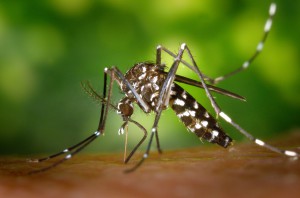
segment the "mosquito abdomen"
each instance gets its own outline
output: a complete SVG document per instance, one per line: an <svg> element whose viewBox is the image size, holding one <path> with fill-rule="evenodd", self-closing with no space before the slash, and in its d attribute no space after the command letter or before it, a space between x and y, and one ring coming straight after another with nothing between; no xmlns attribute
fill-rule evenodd
<svg viewBox="0 0 300 198"><path fill-rule="evenodd" d="M175 111L176 114L189 130L190 131L196 134L199 138L207 140L208 142L215 143L225 148L231 144L232 140L228 135L226 135L222 128L218 124L216 120L207 111L204 107L200 104L187 92L181 87L178 84L174 83L171 90L170 104L171 108Z"/></svg>

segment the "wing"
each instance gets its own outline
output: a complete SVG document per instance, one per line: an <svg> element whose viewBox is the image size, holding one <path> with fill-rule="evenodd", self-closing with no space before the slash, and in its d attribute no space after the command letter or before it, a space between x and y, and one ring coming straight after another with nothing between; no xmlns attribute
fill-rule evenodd
<svg viewBox="0 0 300 198"><path fill-rule="evenodd" d="M216 87L211 85L207 85L207 88L211 91L236 99L243 101L246 101L246 99L242 96L239 95L223 89L221 88ZM201 82L185 77L184 76L176 75L175 80L177 82L183 83L198 87L203 88L203 86ZM168 73L164 72L165 73L167 74Z"/></svg>

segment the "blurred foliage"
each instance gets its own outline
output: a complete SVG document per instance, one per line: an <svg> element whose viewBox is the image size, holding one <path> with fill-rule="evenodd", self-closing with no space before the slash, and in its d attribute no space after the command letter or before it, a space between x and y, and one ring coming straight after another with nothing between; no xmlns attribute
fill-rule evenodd
<svg viewBox="0 0 300 198"><path fill-rule="evenodd" d="M202 70L209 76L220 76L238 67L253 53L258 42L261 38L264 24L267 17L269 1L249 0L204 1L192 0L168 0L164 1L154 0L145 1L121 0L48 0L42 1L34 0L20 1L1 1L0 6L0 129L0 154L29 154L58 151L77 142L95 131L98 125L100 106L85 94L80 87L81 80L90 80L97 90L102 91L103 68L116 65L124 72L137 62L155 59L155 48L159 43L176 52L183 41L188 44ZM247 71L222 82L219 86L247 97L246 104L223 96L215 95L222 108L238 123L254 135L266 139L300 126L300 82L298 78L300 71L300 26L296 25L300 17L300 1L278 1L278 11L274 21L274 25L263 52ZM163 113L159 126L162 148L167 149L193 146L202 144L195 135L187 131L170 109ZM123 151L124 137L116 135L123 120L111 110L107 123L105 136L98 139L86 150L100 152ZM136 108L134 117L150 130L154 115L144 115L140 109ZM183 86L212 112L204 92L196 88ZM131 148L143 134L134 126L130 125L129 138ZM245 138L223 121L222 123L227 132L238 140ZM121 96L119 89L115 85L114 102L117 103ZM186 69L180 69L181 75L194 76ZM164 62L170 64L171 58L164 56Z"/></svg>

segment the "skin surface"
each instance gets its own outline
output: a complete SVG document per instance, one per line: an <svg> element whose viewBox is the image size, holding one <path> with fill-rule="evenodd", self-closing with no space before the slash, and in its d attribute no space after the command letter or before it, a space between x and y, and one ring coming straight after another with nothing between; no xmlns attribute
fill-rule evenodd
<svg viewBox="0 0 300 198"><path fill-rule="evenodd" d="M0 157L0 197L20 197L24 198L31 197L117 197L190 197L208 196L213 197L295 197L299 197L300 175L300 160L294 160L269 151L249 142L245 143L237 143L230 148L226 149L217 146L192 148L173 151L165 151L161 156L153 149L149 159L135 172L128 174L122 173L140 159L142 153L137 153L126 166L122 161L122 153L112 154L80 154L69 161L55 168L45 172L27 176L27 172L49 164L49 162L38 164L26 162L25 158L19 157ZM274 145L299 151L300 139L300 131L296 131L270 142Z"/></svg>

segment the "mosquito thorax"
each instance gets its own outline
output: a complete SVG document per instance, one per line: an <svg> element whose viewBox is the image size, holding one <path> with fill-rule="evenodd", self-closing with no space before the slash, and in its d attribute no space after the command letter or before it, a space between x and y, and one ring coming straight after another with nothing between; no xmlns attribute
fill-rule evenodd
<svg viewBox="0 0 300 198"><path fill-rule="evenodd" d="M139 95L145 102L149 106L151 111L155 111L157 104L159 94L162 86L166 77L163 72L165 67L164 65L158 65L153 63L147 62L143 62L134 65L131 69L126 72L125 77L128 81L133 87ZM121 89L125 94L129 100L133 102L137 102L135 97L132 92L125 84L121 83ZM141 104L137 103L139 106ZM148 111L144 113L149 113Z"/></svg>

